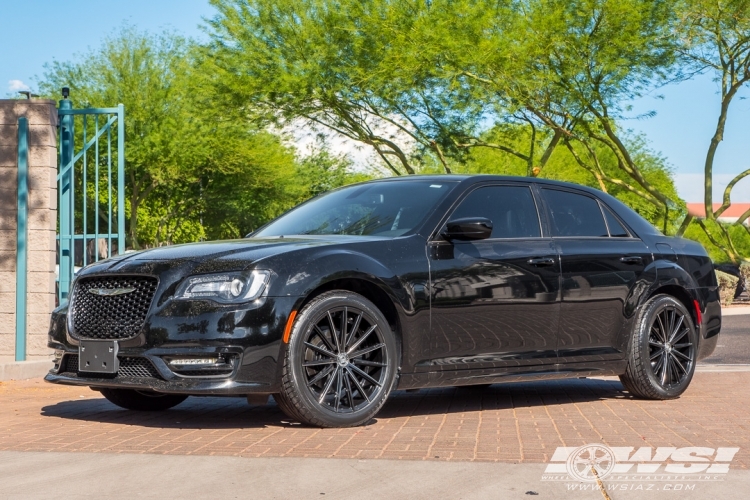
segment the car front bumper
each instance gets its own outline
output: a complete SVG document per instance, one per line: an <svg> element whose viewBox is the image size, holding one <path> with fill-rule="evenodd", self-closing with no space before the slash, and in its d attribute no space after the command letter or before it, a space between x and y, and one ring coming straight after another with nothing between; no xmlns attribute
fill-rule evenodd
<svg viewBox="0 0 750 500"><path fill-rule="evenodd" d="M297 297L267 297L262 304L255 304L253 308L233 310L224 306L202 306L196 315L196 307L177 309L167 306L152 311L141 333L135 338L117 341L120 369L113 375L78 372L79 341L67 330L66 309L61 307L53 313L48 345L57 351L57 361L44 380L52 383L100 388L117 388L147 390L163 393L202 395L234 395L272 393L278 392L280 375L278 361L282 346L282 336L290 313L299 301ZM231 365L231 370L194 372L187 373L169 364L170 358L217 357ZM178 314L182 310L190 314Z"/></svg>

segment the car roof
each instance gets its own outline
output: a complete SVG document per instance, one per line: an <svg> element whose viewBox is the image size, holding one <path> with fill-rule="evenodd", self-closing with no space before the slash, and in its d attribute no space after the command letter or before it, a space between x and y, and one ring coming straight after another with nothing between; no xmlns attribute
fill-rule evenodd
<svg viewBox="0 0 750 500"><path fill-rule="evenodd" d="M398 182L414 180L422 180L438 182L451 181L469 185L488 181L519 182L536 183L542 185L570 188L586 192L600 199L613 210L640 236L662 234L655 227L629 207L616 198L598 189L583 185L555 180L532 177L491 175L483 174L463 175L449 174L427 175L419 174L368 180L361 184L384 182Z"/></svg>
<svg viewBox="0 0 750 500"><path fill-rule="evenodd" d="M522 182L535 183L576 189L585 191L598 196L604 193L600 190L583 185L555 180L532 177L482 174L470 174L466 175L448 174L426 175L416 174L414 175L408 175L374 179L363 183L388 182L398 182L416 180L420 180L442 182L450 181L459 182L470 182L470 183L491 181L514 182Z"/></svg>

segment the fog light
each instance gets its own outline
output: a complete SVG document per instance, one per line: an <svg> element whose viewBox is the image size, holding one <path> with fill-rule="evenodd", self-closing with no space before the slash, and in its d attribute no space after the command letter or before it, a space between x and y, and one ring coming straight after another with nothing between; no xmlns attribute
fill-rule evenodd
<svg viewBox="0 0 750 500"><path fill-rule="evenodd" d="M56 349L55 351L54 349L53 360L53 369L58 373L60 369L62 364L62 360L64 355L64 351Z"/></svg>
<svg viewBox="0 0 750 500"><path fill-rule="evenodd" d="M169 361L170 365L175 366L206 366L218 364L220 360L217 358L179 358L177 359L173 359Z"/></svg>
<svg viewBox="0 0 750 500"><path fill-rule="evenodd" d="M204 357L165 357L164 359L173 373L181 377L208 377L212 378L227 377L232 374L236 366L237 356L230 354L205 354Z"/></svg>

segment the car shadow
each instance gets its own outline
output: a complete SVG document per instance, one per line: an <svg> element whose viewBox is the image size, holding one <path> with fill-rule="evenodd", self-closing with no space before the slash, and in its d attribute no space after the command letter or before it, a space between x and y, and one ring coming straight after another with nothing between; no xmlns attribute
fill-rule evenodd
<svg viewBox="0 0 750 500"><path fill-rule="evenodd" d="M555 381L496 384L489 387L457 387L424 389L417 391L394 390L387 402L370 425L380 419L476 411L498 410L560 405L618 399L633 399L617 380L587 379L568 379ZM168 429L223 429L281 427L297 427L302 425L285 415L271 397L266 405L249 405L244 398L214 397L192 397L168 411L144 412L124 410L92 392L95 397L83 396L77 400L64 401L43 407L40 415L73 420Z"/></svg>

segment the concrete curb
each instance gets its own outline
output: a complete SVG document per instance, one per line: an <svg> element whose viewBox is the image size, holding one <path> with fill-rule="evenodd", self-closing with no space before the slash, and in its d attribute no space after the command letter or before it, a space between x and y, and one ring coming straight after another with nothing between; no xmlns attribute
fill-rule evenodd
<svg viewBox="0 0 750 500"><path fill-rule="evenodd" d="M750 315L750 306L741 306L737 307L730 307L722 308L722 316Z"/></svg>
<svg viewBox="0 0 750 500"><path fill-rule="evenodd" d="M0 381L13 380L22 380L42 377L47 374L53 365L51 359L24 361L19 362L15 361L0 361Z"/></svg>
<svg viewBox="0 0 750 500"><path fill-rule="evenodd" d="M750 371L750 364L723 364L719 365L703 364L699 364L695 367L697 372L746 372Z"/></svg>

